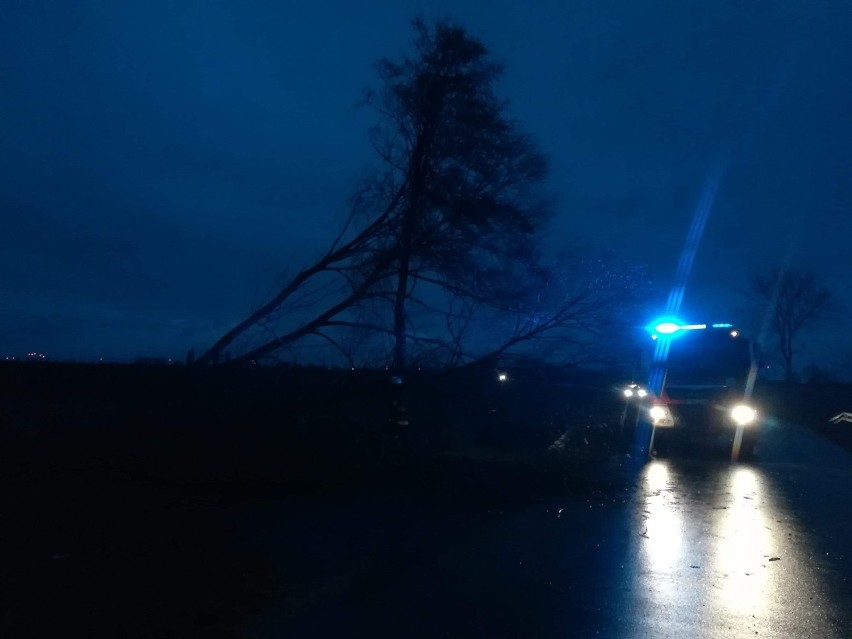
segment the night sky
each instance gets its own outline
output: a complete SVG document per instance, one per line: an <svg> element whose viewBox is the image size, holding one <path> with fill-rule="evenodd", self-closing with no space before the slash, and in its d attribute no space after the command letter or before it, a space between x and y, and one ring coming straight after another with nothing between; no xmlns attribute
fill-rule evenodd
<svg viewBox="0 0 852 639"><path fill-rule="evenodd" d="M356 181L376 166L366 135L373 116L356 106L363 88L376 82L371 63L381 56L399 57L411 39L410 18L454 17L487 43L507 68L499 92L511 101L511 111L552 160L551 188L559 200L549 240L552 248L610 247L649 265L658 285L667 293L694 210L711 175L722 175L683 304L685 320L739 322L742 289L755 268L772 263L803 264L823 274L845 308L811 337L810 356L830 360L851 347L847 314L852 310L852 7L847 0L605 1L294 2L237 0L115 2L10 0L0 10L0 357L41 350L53 359L132 359L138 356L182 357L191 346L200 351L256 305L286 266L299 266L322 250L337 229ZM649 318L624 318L639 325Z"/></svg>

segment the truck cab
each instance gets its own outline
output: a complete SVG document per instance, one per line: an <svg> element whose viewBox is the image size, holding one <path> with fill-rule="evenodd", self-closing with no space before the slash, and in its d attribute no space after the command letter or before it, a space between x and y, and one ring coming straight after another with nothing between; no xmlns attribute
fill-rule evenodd
<svg viewBox="0 0 852 639"><path fill-rule="evenodd" d="M760 422L758 413L750 400L757 369L754 344L730 324L682 324L674 322L659 322L652 329L653 354L650 359L649 382L648 422L652 427L651 451L668 452L676 449L688 453L717 448L730 450L732 459L746 459L754 455L758 439Z"/></svg>

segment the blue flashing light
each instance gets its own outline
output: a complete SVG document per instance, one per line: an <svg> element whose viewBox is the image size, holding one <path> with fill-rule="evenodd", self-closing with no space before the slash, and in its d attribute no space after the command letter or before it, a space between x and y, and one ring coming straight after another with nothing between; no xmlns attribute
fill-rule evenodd
<svg viewBox="0 0 852 639"><path fill-rule="evenodd" d="M712 323L712 328L732 328L733 326L732 324L728 323L714 323L713 325Z"/></svg>
<svg viewBox="0 0 852 639"><path fill-rule="evenodd" d="M669 338L674 338L686 331L697 330L703 330L708 328L708 324L685 324L677 318L669 316L659 318L646 328L655 338L662 336Z"/></svg>
<svg viewBox="0 0 852 639"><path fill-rule="evenodd" d="M678 331L681 327L677 324L673 322L664 322L655 326L654 329L657 332L663 334L672 334Z"/></svg>
<svg viewBox="0 0 852 639"><path fill-rule="evenodd" d="M671 339L677 337L681 330L682 320L676 316L672 315L666 315L655 318L651 323L646 326L646 331L657 338Z"/></svg>

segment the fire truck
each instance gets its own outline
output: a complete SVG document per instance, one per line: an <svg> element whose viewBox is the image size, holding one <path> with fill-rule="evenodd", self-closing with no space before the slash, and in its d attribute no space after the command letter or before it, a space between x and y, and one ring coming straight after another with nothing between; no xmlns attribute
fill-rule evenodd
<svg viewBox="0 0 852 639"><path fill-rule="evenodd" d="M667 319L653 323L649 329L652 354L649 358L647 394L643 415L652 428L649 449L652 453L666 454L714 449L729 450L733 460L752 458L755 454L760 430L760 416L751 398L757 371L756 345L730 323L685 324L675 320Z"/></svg>

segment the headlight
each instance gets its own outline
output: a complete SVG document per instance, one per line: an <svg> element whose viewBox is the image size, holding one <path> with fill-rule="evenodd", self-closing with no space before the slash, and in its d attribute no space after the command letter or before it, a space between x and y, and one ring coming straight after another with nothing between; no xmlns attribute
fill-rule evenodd
<svg viewBox="0 0 852 639"><path fill-rule="evenodd" d="M669 408L664 405L654 405L649 410L649 416L654 427L673 427L675 423L673 416Z"/></svg>
<svg viewBox="0 0 852 639"><path fill-rule="evenodd" d="M755 421L757 414L755 408L742 404L734 407L731 411L731 418L737 425L742 426L748 425Z"/></svg>
<svg viewBox="0 0 852 639"><path fill-rule="evenodd" d="M641 389L641 387L637 392L637 393L639 397L643 397L647 396L647 392L645 389Z"/></svg>
<svg viewBox="0 0 852 639"><path fill-rule="evenodd" d="M633 396L633 390L629 388L623 391L624 396L628 398Z"/></svg>
<svg viewBox="0 0 852 639"><path fill-rule="evenodd" d="M657 421L661 420L666 416L667 412L664 407L658 406L654 406L649 409L649 414L653 421Z"/></svg>

